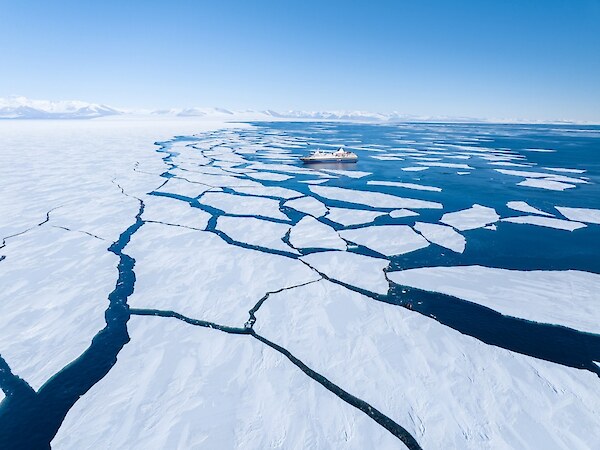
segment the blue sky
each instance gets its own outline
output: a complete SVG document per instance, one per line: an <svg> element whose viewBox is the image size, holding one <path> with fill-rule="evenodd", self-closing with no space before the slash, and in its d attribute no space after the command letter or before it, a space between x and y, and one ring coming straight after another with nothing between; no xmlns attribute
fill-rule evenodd
<svg viewBox="0 0 600 450"><path fill-rule="evenodd" d="M356 109L433 116L586 120L600 122L600 0L412 1L229 1L16 1L0 0L0 96L19 95L43 99L78 99L123 107L150 108L216 106L234 109Z"/></svg>

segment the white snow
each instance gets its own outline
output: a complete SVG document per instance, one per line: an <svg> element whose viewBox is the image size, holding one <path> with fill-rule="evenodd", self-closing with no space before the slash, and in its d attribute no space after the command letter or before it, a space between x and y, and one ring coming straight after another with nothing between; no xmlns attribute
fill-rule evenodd
<svg viewBox="0 0 600 450"><path fill-rule="evenodd" d="M186 180L177 178L170 178L163 186L155 191L160 192L175 194L191 198L195 198L210 190L219 192L220 188L214 188L201 184L190 182Z"/></svg>
<svg viewBox="0 0 600 450"><path fill-rule="evenodd" d="M476 266L459 266L455 267L429 267L388 273L388 278L395 283L434 292L447 294L491 308L503 314L537 322L556 324L596 334L600 333L600 312L598 292L600 292L600 275L581 271L522 271Z"/></svg>
<svg viewBox="0 0 600 450"><path fill-rule="evenodd" d="M580 169L564 168L548 167L544 167L544 169L556 172L571 173L579 174L587 172L585 171L587 170Z"/></svg>
<svg viewBox="0 0 600 450"><path fill-rule="evenodd" d="M316 273L294 258L276 255L230 245L213 233L150 223L143 226L132 238L126 250L136 261L136 288L128 303L131 307L142 308L172 309L189 316L233 326L242 326L248 317L248 311L267 292L320 278ZM241 234L248 233L241 229L239 222L225 225L232 234L238 229ZM264 247L273 244L274 237L263 239Z"/></svg>
<svg viewBox="0 0 600 450"><path fill-rule="evenodd" d="M450 213L445 213L439 221L453 227L460 231L464 231L483 227L490 224L497 222L500 218L494 209L477 204L475 204L470 208Z"/></svg>
<svg viewBox="0 0 600 450"><path fill-rule="evenodd" d="M253 172L246 175L257 180L280 181L284 181L293 178L292 176L277 173L269 172Z"/></svg>
<svg viewBox="0 0 600 450"><path fill-rule="evenodd" d="M344 241L333 228L320 222L311 216L305 216L295 225L291 229L289 239L292 246L297 249L316 248L342 250L346 250L346 244Z"/></svg>
<svg viewBox="0 0 600 450"><path fill-rule="evenodd" d="M356 450L368 448L396 448L398 439L362 412L342 401L305 375L285 357L249 336L236 336L205 328L194 327L174 319L133 316L128 325L131 342L120 352L118 361L107 376L75 404L52 443L54 449L99 449L118 448L155 450L170 449L246 449L329 448Z"/></svg>
<svg viewBox="0 0 600 450"><path fill-rule="evenodd" d="M413 172L422 171L427 169L430 167L418 167L414 166L416 167L405 167L400 170L411 172Z"/></svg>
<svg viewBox="0 0 600 450"><path fill-rule="evenodd" d="M388 186L405 188L410 189L427 191L440 192L443 190L437 187L430 186L411 183L398 182L390 181L378 181L374 180L372 181L368 181L367 184L370 185Z"/></svg>
<svg viewBox="0 0 600 450"><path fill-rule="evenodd" d="M205 229L211 216L198 208L191 207L188 203L177 199L155 196L146 196L144 200L145 206L142 219L148 221L154 221L183 226L199 229Z"/></svg>
<svg viewBox="0 0 600 450"><path fill-rule="evenodd" d="M389 213L390 218L401 218L406 217L417 216L420 214L413 211L406 209L397 209L399 210L394 210Z"/></svg>
<svg viewBox="0 0 600 450"><path fill-rule="evenodd" d="M222 216L218 218L216 228L224 233L233 240L261 247L278 250L290 253L299 254L296 250L287 245L282 239L290 229L290 225L286 224L272 222L250 217L236 217Z"/></svg>
<svg viewBox="0 0 600 450"><path fill-rule="evenodd" d="M313 197L303 197L291 200L284 203L284 206L292 208L296 210L313 216L314 217L320 217L326 214L328 211L327 207L324 204Z"/></svg>
<svg viewBox="0 0 600 450"><path fill-rule="evenodd" d="M555 208L565 217L570 220L588 223L596 224L600 224L600 209L582 208L564 207L556 206Z"/></svg>
<svg viewBox="0 0 600 450"><path fill-rule="evenodd" d="M522 212L537 214L547 216L551 216L553 215L533 207L524 201L507 201L507 207L514 210Z"/></svg>
<svg viewBox="0 0 600 450"><path fill-rule="evenodd" d="M284 199L289 199L299 197L303 195L302 193L289 189L281 187L263 186L258 187L232 187L237 192L255 196L259 196L272 197Z"/></svg>
<svg viewBox="0 0 600 450"><path fill-rule="evenodd" d="M320 196L334 200L343 201L356 204L361 204L377 208L388 208L392 209L403 208L426 209L426 208L437 209L443 208L443 205L439 203L395 196L377 192L365 191L326 186L311 186L308 187L312 192Z"/></svg>
<svg viewBox="0 0 600 450"><path fill-rule="evenodd" d="M414 229L421 233L428 241L451 250L458 253L463 253L466 245L466 239L460 234L455 231L452 227L436 224L420 222L415 222Z"/></svg>
<svg viewBox="0 0 600 450"><path fill-rule="evenodd" d="M315 269L329 278L335 280L378 294L386 295L389 288L389 284L383 271L390 263L385 259L375 258L345 251L327 251L315 253L301 257L301 259Z"/></svg>
<svg viewBox="0 0 600 450"><path fill-rule="evenodd" d="M200 203L219 209L229 214L245 216L257 216L268 217L281 220L289 221L289 218L282 213L279 209L279 202L273 199L249 196L241 196L225 193L219 193L208 192L199 199Z"/></svg>
<svg viewBox="0 0 600 450"><path fill-rule="evenodd" d="M326 169L322 169L324 172L348 177L358 179L372 174L369 172L365 172L354 170L342 170Z"/></svg>
<svg viewBox="0 0 600 450"><path fill-rule="evenodd" d="M580 228L586 227L586 224L554 218L535 216L519 216L517 217L511 217L500 219L503 221L522 224L529 224L564 230L573 231Z"/></svg>
<svg viewBox="0 0 600 450"><path fill-rule="evenodd" d="M334 222L347 226L358 225L372 222L374 220L378 217L385 215L385 213L381 212L342 208L328 207L329 211L326 218Z"/></svg>
<svg viewBox="0 0 600 450"><path fill-rule="evenodd" d="M411 227L404 225L381 225L340 231L340 236L346 240L369 248L383 255L390 256L408 253L428 246L429 242L421 236L413 231Z"/></svg>
<svg viewBox="0 0 600 450"><path fill-rule="evenodd" d="M373 301L364 296L328 282L323 281L273 295L258 312L255 329L262 335L284 346L309 366L354 395L368 402L408 430L424 449L551 449L594 448L600 437L596 419L600 413L600 394L589 386L597 385L598 377L589 371L573 369L493 347L444 326L431 319L397 306ZM382 448L374 444L367 448Z"/></svg>

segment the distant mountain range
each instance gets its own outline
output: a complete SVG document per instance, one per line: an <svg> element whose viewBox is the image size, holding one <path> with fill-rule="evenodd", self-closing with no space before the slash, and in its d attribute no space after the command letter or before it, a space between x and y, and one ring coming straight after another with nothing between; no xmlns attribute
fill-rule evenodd
<svg viewBox="0 0 600 450"><path fill-rule="evenodd" d="M230 110L213 107L199 107L176 109L150 110L122 110L101 104L97 104L80 101L61 101L33 100L20 96L14 96L6 98L0 98L0 119L90 119L108 116L122 115L178 117L192 117L219 120L283 120L287 119L306 120L333 120L382 123L391 122L421 121L444 122L495 122L485 119L461 117L426 117L401 114L394 112L385 114L362 111L298 111L294 110L282 112L270 110ZM512 120L498 120L497 122L521 122L534 123L534 121ZM553 122L557 123L572 123L570 122Z"/></svg>

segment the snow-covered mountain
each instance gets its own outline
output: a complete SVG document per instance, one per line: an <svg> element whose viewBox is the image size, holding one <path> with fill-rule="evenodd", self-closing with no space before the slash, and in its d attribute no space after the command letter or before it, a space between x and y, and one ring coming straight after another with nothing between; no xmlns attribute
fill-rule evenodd
<svg viewBox="0 0 600 450"><path fill-rule="evenodd" d="M112 115L122 114L122 112L114 108L104 105L91 103L80 101L58 101L34 100L19 96L6 98L0 98L0 119L87 119Z"/></svg>

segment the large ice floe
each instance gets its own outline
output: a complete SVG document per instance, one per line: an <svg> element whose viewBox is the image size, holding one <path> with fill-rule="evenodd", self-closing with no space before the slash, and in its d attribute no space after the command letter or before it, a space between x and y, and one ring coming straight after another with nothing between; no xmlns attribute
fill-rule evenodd
<svg viewBox="0 0 600 450"><path fill-rule="evenodd" d="M289 236L290 243L293 247L298 249L317 248L323 249L346 250L346 243L333 228L320 222L311 216L305 216L295 225L291 229Z"/></svg>
<svg viewBox="0 0 600 450"><path fill-rule="evenodd" d="M268 198L249 196L241 196L224 193L218 193L208 192L200 198L200 203L220 210L232 215L245 216L256 216L272 218L284 221L290 220L285 214L280 211L278 200Z"/></svg>
<svg viewBox="0 0 600 450"><path fill-rule="evenodd" d="M565 217L570 220L594 224L600 224L600 209L583 208L563 207L557 206L556 209Z"/></svg>
<svg viewBox="0 0 600 450"><path fill-rule="evenodd" d="M455 296L491 308L504 314L533 321L561 325L596 334L600 333L600 312L598 292L600 292L600 275L581 271L520 271L478 266L461 266L457 267L428 267L388 273L388 277L395 283L421 289Z"/></svg>
<svg viewBox="0 0 600 450"><path fill-rule="evenodd" d="M378 192L353 190L344 188L324 186L314 186L312 185L308 187L312 192L322 197L334 200L343 201L350 203L366 205L373 207L394 209L401 208L428 209L440 209L444 207L440 203L409 198L400 197Z"/></svg>
<svg viewBox="0 0 600 450"><path fill-rule="evenodd" d="M263 220L252 217L238 217L222 216L217 219L216 229L222 232L234 241L253 246L277 250L284 252L297 254L298 252L286 244L283 239L290 229L290 225Z"/></svg>
<svg viewBox="0 0 600 450"><path fill-rule="evenodd" d="M582 228L586 227L586 225L582 223L549 217L543 217L530 215L528 216L523 216L503 218L502 221L515 223L536 225L551 228L573 231Z"/></svg>
<svg viewBox="0 0 600 450"><path fill-rule="evenodd" d="M455 252L460 253L464 251L466 243L466 239L451 227L442 225L420 222L414 224L414 228L429 241L440 246L447 248Z"/></svg>
<svg viewBox="0 0 600 450"><path fill-rule="evenodd" d="M385 215L385 213L381 212L353 209L329 207L329 211L326 217L327 219L345 226L357 225L369 223L376 219L378 217Z"/></svg>

